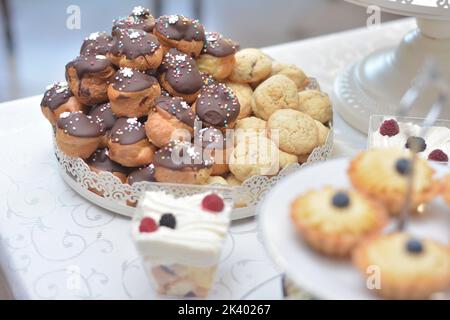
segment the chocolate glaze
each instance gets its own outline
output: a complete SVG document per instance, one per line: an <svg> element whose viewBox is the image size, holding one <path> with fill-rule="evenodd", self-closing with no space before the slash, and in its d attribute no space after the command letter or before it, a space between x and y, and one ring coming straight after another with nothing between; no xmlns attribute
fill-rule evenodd
<svg viewBox="0 0 450 320"><path fill-rule="evenodd" d="M134 59L140 56L151 55L160 47L159 41L154 35L138 29L120 29L115 33L114 38L113 44L111 48L110 53L115 56L119 56L124 55L129 59Z"/></svg>
<svg viewBox="0 0 450 320"><path fill-rule="evenodd" d="M208 127L200 130L196 132L196 136L195 137L200 144L201 142L202 148L207 149L218 149L222 150L227 148L227 138L231 138L223 134L219 129L212 127ZM229 143L231 143L231 139L228 139Z"/></svg>
<svg viewBox="0 0 450 320"><path fill-rule="evenodd" d="M155 101L155 107L163 110L174 116L179 120L189 126L193 127L196 118L194 112L190 106L180 97L160 96Z"/></svg>
<svg viewBox="0 0 450 320"><path fill-rule="evenodd" d="M118 29L138 29L150 33L152 32L155 25L155 20L148 9L139 6L134 8L131 14L127 17L123 17L113 20L113 26L112 30L113 36Z"/></svg>
<svg viewBox="0 0 450 320"><path fill-rule="evenodd" d="M203 81L195 60L186 54L176 49L172 48L166 54L161 65L161 71L166 73L165 79L175 91L184 94L192 94L198 91L203 85Z"/></svg>
<svg viewBox="0 0 450 320"><path fill-rule="evenodd" d="M132 172L128 175L128 182L131 186L135 183L145 181L149 182L153 182L156 181L154 177L154 172L155 172L153 163L145 167L141 168L140 168Z"/></svg>
<svg viewBox="0 0 450 320"><path fill-rule="evenodd" d="M67 70L74 67L80 80L85 74L97 73L103 71L108 68L113 68L112 64L105 56L101 55L97 55L95 56L80 56L76 58L70 62L66 65L66 79L69 81L67 74Z"/></svg>
<svg viewBox="0 0 450 320"><path fill-rule="evenodd" d="M141 122L139 122L137 118L119 118L111 129L110 134L111 141L114 143L118 143L122 145L127 145L135 143L147 138L146 137L145 129Z"/></svg>
<svg viewBox="0 0 450 320"><path fill-rule="evenodd" d="M73 95L68 86L67 82L58 82L49 87L48 87L45 93L41 102L41 107L47 107L53 111L59 107L67 102Z"/></svg>
<svg viewBox="0 0 450 320"><path fill-rule="evenodd" d="M113 113L112 114L110 103L105 103L103 104L97 105L93 107L89 113L90 117L91 116L102 126L103 130L107 131L111 129L115 123L117 119Z"/></svg>
<svg viewBox="0 0 450 320"><path fill-rule="evenodd" d="M113 79L112 84L113 88L119 91L128 92L136 92L141 91L147 89L156 84L160 85L155 77L154 77L130 68L122 68L118 71L117 71Z"/></svg>
<svg viewBox="0 0 450 320"><path fill-rule="evenodd" d="M164 167L173 170L181 170L185 168L203 168L212 166L214 162L212 158L203 159L203 155L200 148L196 148L189 142L170 142L168 145L158 150L155 154L154 158L153 163L155 167Z"/></svg>
<svg viewBox="0 0 450 320"><path fill-rule="evenodd" d="M224 38L220 33L214 32L207 32L205 36L205 41L204 46L202 52L203 53L209 54L216 57L223 57L231 55L236 53L238 45L231 40L232 39Z"/></svg>
<svg viewBox="0 0 450 320"><path fill-rule="evenodd" d="M85 162L90 166L96 168L96 169L113 173L118 172L126 174L129 172L127 168L112 160L109 157L108 148L103 149L97 149Z"/></svg>
<svg viewBox="0 0 450 320"><path fill-rule="evenodd" d="M104 132L100 124L93 117L84 114L80 112L73 112L71 113L67 112L63 112L57 122L57 127L61 129L66 133L72 136L81 137L97 137L103 134Z"/></svg>
<svg viewBox="0 0 450 320"><path fill-rule="evenodd" d="M234 92L223 83L219 83L212 85L203 87L195 104L196 113L201 121L203 121L203 126L214 126L227 127L231 121L232 122L236 120L240 111L240 105Z"/></svg>
<svg viewBox="0 0 450 320"><path fill-rule="evenodd" d="M205 33L203 25L199 23L199 21L188 18L181 15L166 15L158 18L156 22L155 28L156 32L161 34L168 39L174 40L199 41L205 41Z"/></svg>
<svg viewBox="0 0 450 320"><path fill-rule="evenodd" d="M105 32L94 32L89 35L84 41L81 47L80 51L80 55L105 55L109 52L112 45L113 39L110 35Z"/></svg>

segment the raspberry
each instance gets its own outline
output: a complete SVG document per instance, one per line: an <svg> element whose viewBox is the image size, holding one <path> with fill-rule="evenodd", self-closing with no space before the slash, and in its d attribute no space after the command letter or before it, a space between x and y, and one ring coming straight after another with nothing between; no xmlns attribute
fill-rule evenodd
<svg viewBox="0 0 450 320"><path fill-rule="evenodd" d="M429 154L428 159L429 160L444 162L448 162L448 157L446 153L439 149L435 149Z"/></svg>
<svg viewBox="0 0 450 320"><path fill-rule="evenodd" d="M145 217L141 220L140 224L139 229L140 232L144 232L149 233L154 232L158 229L158 225L156 224L155 220L149 217Z"/></svg>
<svg viewBox="0 0 450 320"><path fill-rule="evenodd" d="M224 207L224 203L222 199L222 198L215 194L211 194L206 196L205 197L202 201L202 209L214 212L218 212L222 211Z"/></svg>
<svg viewBox="0 0 450 320"><path fill-rule="evenodd" d="M389 120L385 120L380 127L379 131L381 135L386 136L386 135L390 137L394 136L399 133L399 128L398 124L395 119L391 119Z"/></svg>

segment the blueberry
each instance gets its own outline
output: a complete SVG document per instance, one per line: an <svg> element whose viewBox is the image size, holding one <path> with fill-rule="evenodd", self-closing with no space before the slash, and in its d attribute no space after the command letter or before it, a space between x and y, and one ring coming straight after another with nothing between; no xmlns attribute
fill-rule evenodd
<svg viewBox="0 0 450 320"><path fill-rule="evenodd" d="M402 159L397 160L396 164L395 164L397 172L402 175L408 175L411 169L411 162L410 160L405 158L400 158Z"/></svg>
<svg viewBox="0 0 450 320"><path fill-rule="evenodd" d="M350 202L350 199L347 193L345 192L338 192L333 196L332 201L333 206L337 207L338 208L344 208L348 206Z"/></svg>
<svg viewBox="0 0 450 320"><path fill-rule="evenodd" d="M423 250L423 246L420 240L419 240L412 238L410 239L409 239L406 245L406 250L407 248L408 252L418 254L416 253L421 253Z"/></svg>
<svg viewBox="0 0 450 320"><path fill-rule="evenodd" d="M160 226L164 226L170 228L175 229L176 225L176 219L174 215L170 213L166 213L161 216L159 223Z"/></svg>
<svg viewBox="0 0 450 320"><path fill-rule="evenodd" d="M412 136L407 139L405 146L405 148L411 149L410 150L419 153L417 152L421 152L425 150L427 146L425 141L423 138L414 136Z"/></svg>

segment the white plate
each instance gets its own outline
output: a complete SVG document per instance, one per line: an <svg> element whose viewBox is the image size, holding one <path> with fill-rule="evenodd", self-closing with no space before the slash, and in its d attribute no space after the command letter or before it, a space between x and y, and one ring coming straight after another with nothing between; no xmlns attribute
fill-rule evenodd
<svg viewBox="0 0 450 320"><path fill-rule="evenodd" d="M294 229L289 216L289 207L293 200L300 194L312 188L320 188L327 185L346 188L351 187L346 173L349 159L335 159L308 167L282 180L271 190L257 209L259 230L268 253L278 266L300 287L314 296L324 299L377 299L375 295L366 288L364 279L348 260L338 260L326 257L313 251L299 238ZM410 219L406 229L411 233L435 239L448 244L450 215L445 203L440 199L436 199L426 210L426 214L422 217ZM448 166L432 165L436 170L436 176L441 176L449 171Z"/></svg>

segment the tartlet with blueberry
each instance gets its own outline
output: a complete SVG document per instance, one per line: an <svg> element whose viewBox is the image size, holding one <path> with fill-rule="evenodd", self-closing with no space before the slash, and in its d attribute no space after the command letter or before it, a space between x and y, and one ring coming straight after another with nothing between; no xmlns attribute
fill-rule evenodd
<svg viewBox="0 0 450 320"><path fill-rule="evenodd" d="M403 150L396 148L378 148L361 152L361 153L351 160L348 172L349 177L354 187L359 191L374 199L383 203L392 215L398 215L403 206L408 188L409 175L412 173L412 153L407 150ZM420 205L433 199L440 192L440 185L433 178L434 170L424 158L417 157L415 164L413 178L413 184L412 209L416 209Z"/></svg>
<svg viewBox="0 0 450 320"><path fill-rule="evenodd" d="M311 190L297 197L291 205L291 218L297 231L300 235L311 247L320 252L327 255L344 257L349 256L353 248L363 239L378 233L382 231L388 220L388 216L383 206L356 191L337 190L331 187L326 187L319 190Z"/></svg>
<svg viewBox="0 0 450 320"><path fill-rule="evenodd" d="M376 265L378 272L378 285L373 288L376 293L386 299L428 299L434 294L445 290L450 287L450 252L447 246L428 239L419 239L401 231L368 239L360 244L353 252L353 261L363 275L368 276L368 267Z"/></svg>

